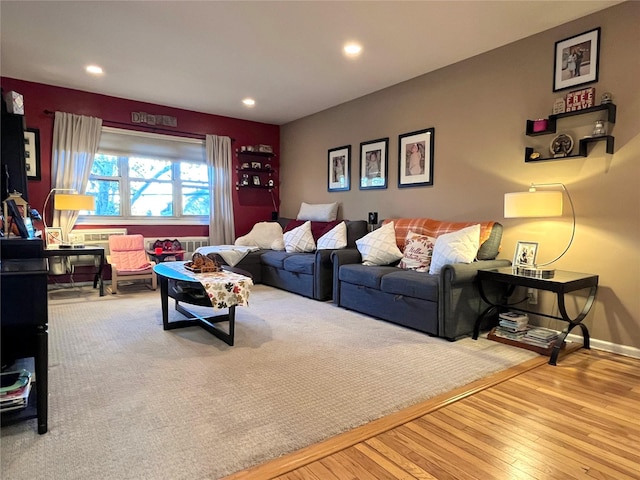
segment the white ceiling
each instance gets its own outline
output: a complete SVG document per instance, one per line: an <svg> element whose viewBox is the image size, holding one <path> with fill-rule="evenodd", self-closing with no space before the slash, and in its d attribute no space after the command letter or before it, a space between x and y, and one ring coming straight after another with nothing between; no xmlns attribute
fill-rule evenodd
<svg viewBox="0 0 640 480"><path fill-rule="evenodd" d="M3 76L213 114L270 123L283 124L373 92L614 5L620 1L322 1L0 1L1 32L0 72ZM347 40L356 40L364 46L361 57L349 60L340 51ZM106 72L99 79L84 73L84 66L98 63ZM247 95L256 99L256 107L248 109L240 102Z"/></svg>

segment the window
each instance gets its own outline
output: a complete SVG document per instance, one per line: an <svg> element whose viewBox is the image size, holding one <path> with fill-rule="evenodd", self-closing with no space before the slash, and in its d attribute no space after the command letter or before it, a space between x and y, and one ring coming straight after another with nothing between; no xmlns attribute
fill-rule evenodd
<svg viewBox="0 0 640 480"><path fill-rule="evenodd" d="M116 219L133 220L138 223L172 220L188 220L208 223L210 191L208 169L205 159L204 141L104 127L97 153L94 159L86 193L96 196L96 209L92 212L83 212L85 218L100 217L111 222Z"/></svg>

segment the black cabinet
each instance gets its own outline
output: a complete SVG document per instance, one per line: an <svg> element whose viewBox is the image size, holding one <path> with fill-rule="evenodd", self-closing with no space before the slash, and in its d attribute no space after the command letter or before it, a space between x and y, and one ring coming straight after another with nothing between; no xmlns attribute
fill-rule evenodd
<svg viewBox="0 0 640 480"><path fill-rule="evenodd" d="M35 368L35 383L29 400L30 404L26 409L1 413L2 426L29 418L37 418L38 433L47 432L48 400L48 311L47 288L48 262L43 256L42 241L38 239L30 240L2 238L1 243L2 258L0 270L1 358L3 368L9 367L18 359L33 357ZM35 390L35 405L32 404Z"/></svg>
<svg viewBox="0 0 640 480"><path fill-rule="evenodd" d="M4 200L9 194L15 191L22 193L22 198L28 202L27 179L27 174L25 157L24 130L25 132L24 116L15 114L3 113L1 119L1 148L0 167L1 178L0 193L1 197L0 200Z"/></svg>

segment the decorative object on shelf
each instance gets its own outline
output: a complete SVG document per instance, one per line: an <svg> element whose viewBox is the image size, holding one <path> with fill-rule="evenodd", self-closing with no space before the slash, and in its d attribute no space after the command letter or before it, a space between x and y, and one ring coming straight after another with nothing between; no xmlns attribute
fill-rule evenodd
<svg viewBox="0 0 640 480"><path fill-rule="evenodd" d="M351 145L333 148L328 150L328 192L342 191L346 191L350 190L350 175L351 165L350 161L351 153Z"/></svg>
<svg viewBox="0 0 640 480"><path fill-rule="evenodd" d="M554 158L565 157L571 154L574 144L573 138L567 134L559 134L551 141L550 146L550 150Z"/></svg>
<svg viewBox="0 0 640 480"><path fill-rule="evenodd" d="M541 155L539 152L535 151L534 151L529 155L529 159L534 160L540 159Z"/></svg>
<svg viewBox="0 0 640 480"><path fill-rule="evenodd" d="M604 92L601 96L601 104L608 104L612 103L613 99L612 94L609 92Z"/></svg>
<svg viewBox="0 0 640 480"><path fill-rule="evenodd" d="M554 71L553 92L558 91L584 84L596 82L598 79L599 71L600 27L572 37L556 42L555 47Z"/></svg>
<svg viewBox="0 0 640 480"><path fill-rule="evenodd" d="M533 132L538 132L545 131L547 128L548 124L548 120L546 119L535 119L533 123Z"/></svg>
<svg viewBox="0 0 640 480"><path fill-rule="evenodd" d="M568 112L586 109L594 106L595 88L591 87L586 89L578 90L568 93L566 97L566 111Z"/></svg>
<svg viewBox="0 0 640 480"><path fill-rule="evenodd" d="M272 153L273 151L272 146L270 145L259 144L254 146L255 151L259 152L268 153Z"/></svg>
<svg viewBox="0 0 640 480"><path fill-rule="evenodd" d="M252 146L241 146L240 149L241 152L252 152L254 151L254 147Z"/></svg>
<svg viewBox="0 0 640 480"><path fill-rule="evenodd" d="M558 98L554 101L553 110L552 114L564 113L566 108L565 102L565 98Z"/></svg>
<svg viewBox="0 0 640 480"><path fill-rule="evenodd" d="M242 177L241 184L242 186L246 186L249 185L249 175L247 174L243 174Z"/></svg>
<svg viewBox="0 0 640 480"><path fill-rule="evenodd" d="M271 170L272 167L270 163L268 163L264 165L264 168L267 170Z"/></svg>
<svg viewBox="0 0 640 480"><path fill-rule="evenodd" d="M259 162L251 162L251 168L253 169L260 170L262 168L262 164Z"/></svg>
<svg viewBox="0 0 640 480"><path fill-rule="evenodd" d="M592 134L593 137L603 136L606 135L606 129L603 121L598 119L595 123L594 128Z"/></svg>
<svg viewBox="0 0 640 480"><path fill-rule="evenodd" d="M434 144L435 128L430 128L422 130L399 135L398 186L400 188L406 187L425 186L433 185L434 153Z"/></svg>
<svg viewBox="0 0 640 480"><path fill-rule="evenodd" d="M17 92L13 91L5 92L4 98L7 108L7 112L14 114L24 115L24 100L23 95Z"/></svg>
<svg viewBox="0 0 640 480"><path fill-rule="evenodd" d="M569 249L573 241L575 234L576 225L574 204L565 185L561 183L532 184L527 192L505 193L504 198L504 218L524 218L557 217L563 215L563 192L567 195L571 207L572 221L572 229L570 238L567 246L558 256L549 262L541 263L535 263L535 257L533 264L527 264L526 269L518 273L539 278L552 278L556 269L543 268L559 260ZM548 187L560 187L562 191L538 191L537 188L546 188ZM519 250L516 249L516 256Z"/></svg>
<svg viewBox="0 0 640 480"><path fill-rule="evenodd" d="M273 179L269 179L267 183L268 186L270 187L274 187L274 181Z"/></svg>
<svg viewBox="0 0 640 480"><path fill-rule="evenodd" d="M41 180L40 165L40 138L38 129L26 129L24 133L25 149L25 158L27 173L27 177L32 180Z"/></svg>
<svg viewBox="0 0 640 480"><path fill-rule="evenodd" d="M253 178L253 185L256 186L260 186L261 184L260 177L258 175L254 175Z"/></svg>
<svg viewBox="0 0 640 480"><path fill-rule="evenodd" d="M527 266L528 267L535 265L535 261L537 256L538 244L537 242L518 241L516 247L512 264L515 267Z"/></svg>
<svg viewBox="0 0 640 480"><path fill-rule="evenodd" d="M243 169L248 169L250 168L250 164L247 162L243 163L242 163L240 168Z"/></svg>
<svg viewBox="0 0 640 480"><path fill-rule="evenodd" d="M388 138L384 138L360 143L360 184L359 186L361 190L374 189L387 189L388 159Z"/></svg>

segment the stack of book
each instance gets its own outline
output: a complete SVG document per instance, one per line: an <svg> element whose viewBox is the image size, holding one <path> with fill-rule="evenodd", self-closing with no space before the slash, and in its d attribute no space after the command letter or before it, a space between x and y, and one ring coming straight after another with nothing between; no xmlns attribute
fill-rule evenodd
<svg viewBox="0 0 640 480"><path fill-rule="evenodd" d="M31 389L31 373L25 369L17 371L3 372L0 376L0 412L4 412L21 409L27 406L29 394Z"/></svg>
<svg viewBox="0 0 640 480"><path fill-rule="evenodd" d="M528 330L521 340L522 342L527 343L531 345L538 346L542 348L549 348L554 345L559 335L558 331L552 329L541 327L537 327Z"/></svg>
<svg viewBox="0 0 640 480"><path fill-rule="evenodd" d="M526 334L530 328L528 324L528 315L510 311L499 314L499 325L494 329L493 333L497 336L514 340L521 340Z"/></svg>

